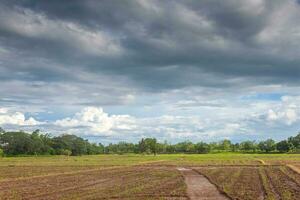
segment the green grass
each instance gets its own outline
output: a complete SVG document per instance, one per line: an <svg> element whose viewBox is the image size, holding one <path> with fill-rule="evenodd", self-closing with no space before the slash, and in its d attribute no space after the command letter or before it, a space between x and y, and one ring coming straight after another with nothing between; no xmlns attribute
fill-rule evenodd
<svg viewBox="0 0 300 200"><path fill-rule="evenodd" d="M159 156L145 156L130 154L128 155L98 155L76 156L43 156L21 157L8 157L0 158L0 166L70 166L77 165L75 166L85 165L108 166L128 166L137 164L145 162L155 161L159 160Z"/></svg>
<svg viewBox="0 0 300 200"><path fill-rule="evenodd" d="M262 164L262 161L267 164L300 163L300 154L248 154L226 153L220 153L218 154L164 154L155 156L151 155L125 154L127 155L100 155L78 156L43 156L21 157L8 157L0 158L0 166L85 166L89 165L94 166L128 166L140 164L155 163L160 163L176 165L235 165Z"/></svg>

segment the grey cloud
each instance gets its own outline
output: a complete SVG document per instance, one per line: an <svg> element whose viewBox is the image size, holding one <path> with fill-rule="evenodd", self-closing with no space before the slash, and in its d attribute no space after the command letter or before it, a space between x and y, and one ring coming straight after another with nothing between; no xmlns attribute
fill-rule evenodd
<svg viewBox="0 0 300 200"><path fill-rule="evenodd" d="M228 91L242 89L250 86L275 84L290 85L299 85L300 61L296 54L300 45L297 41L297 34L288 32L289 26L294 32L300 29L297 22L299 6L293 1L268 0L244 1L233 0L225 1L212 0L192 1L170 1L166 2L158 1L69 1L25 1L1 1L0 39L1 73L1 81L12 80L30 82L43 81L41 82L69 85L69 89L64 90L64 95L69 93L85 95L98 89L108 96L103 98L115 97L121 99L127 92L157 92L194 87L214 88ZM107 76L111 77L107 82L105 90L99 88L104 82L98 82L97 78L91 75ZM83 105L109 101L100 101L96 97L92 97L88 100L80 101ZM276 14L283 12L283 22L276 24L271 20L276 19ZM115 92L111 92L111 82L122 85L121 89ZM70 89L73 84L80 92L74 93ZM97 37L101 40L98 46L93 37ZM59 94L50 90L49 95ZM289 48L282 44L291 44ZM105 54L111 50L113 54ZM81 72L85 75L77 77ZM24 86L33 87L29 83ZM284 23L286 17L289 23ZM130 89L125 87L126 83Z"/></svg>

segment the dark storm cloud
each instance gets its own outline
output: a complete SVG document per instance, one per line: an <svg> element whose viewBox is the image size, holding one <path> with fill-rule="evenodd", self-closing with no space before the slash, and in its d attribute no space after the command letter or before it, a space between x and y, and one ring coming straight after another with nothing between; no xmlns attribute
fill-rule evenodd
<svg viewBox="0 0 300 200"><path fill-rule="evenodd" d="M238 78L244 78L238 87L259 84L299 84L298 79L300 72L298 55L300 42L297 32L300 28L297 22L299 10L295 1L265 0L250 0L246 1L232 0L225 1L215 0L189 1L82 1L78 0L70 1L24 1L2 1L0 25L0 44L3 48L0 52L3 71L8 71L10 75L0 75L4 79L25 79L50 82L64 81L66 83L79 82L83 79L76 79L74 74L83 71L87 73L123 76L129 79L135 87L142 90L159 91L163 89L173 89L191 86L198 86L222 88L227 87L235 87L236 82L231 80Z"/></svg>

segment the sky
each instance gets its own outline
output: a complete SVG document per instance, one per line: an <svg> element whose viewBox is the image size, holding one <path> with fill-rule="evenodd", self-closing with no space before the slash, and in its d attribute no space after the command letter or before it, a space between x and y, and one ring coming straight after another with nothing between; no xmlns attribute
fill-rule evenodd
<svg viewBox="0 0 300 200"><path fill-rule="evenodd" d="M58 0L45 1L35 0L0 0L0 126L7 130L18 130L31 131L38 129L54 136L62 134L74 134L92 141L105 143L123 141L135 142L144 137L155 137L160 141L166 140L173 143L187 140L208 142L229 139L233 141L274 139L279 140L296 135L300 128L300 3L295 0L187 0L183 1L177 0L164 1L154 0L85 0L62 1Z"/></svg>

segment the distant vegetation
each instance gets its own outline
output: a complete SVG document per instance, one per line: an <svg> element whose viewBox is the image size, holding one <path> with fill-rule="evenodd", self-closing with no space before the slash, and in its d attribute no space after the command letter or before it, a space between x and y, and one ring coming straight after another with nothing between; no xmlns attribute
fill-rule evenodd
<svg viewBox="0 0 300 200"><path fill-rule="evenodd" d="M48 134L44 134L37 130L31 133L27 133L22 131L14 132L7 132L0 127L0 156L11 155L83 155L106 154L119 154L130 153L153 154L193 153L202 153L230 152L253 153L300 153L300 132L298 135L276 143L274 140L270 139L260 142L250 141L246 141L239 143L233 143L229 140L223 140L219 142L206 143L204 142L193 143L189 141L182 142L175 144L169 144L168 142L160 143L154 138L142 138L137 144L125 142L120 142L116 144L111 144L107 145L92 143L78 136L65 134L57 137L52 137Z"/></svg>

